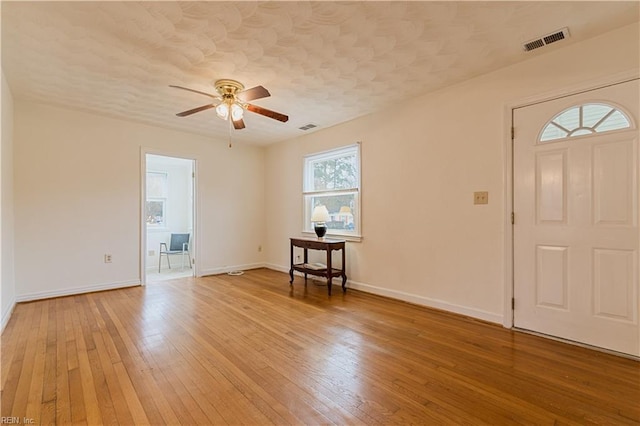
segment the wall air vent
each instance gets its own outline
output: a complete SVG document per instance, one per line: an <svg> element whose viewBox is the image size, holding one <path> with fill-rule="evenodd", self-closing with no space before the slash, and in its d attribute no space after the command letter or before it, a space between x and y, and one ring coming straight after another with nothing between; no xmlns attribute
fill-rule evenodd
<svg viewBox="0 0 640 426"><path fill-rule="evenodd" d="M299 129L304 131L317 127L317 125L313 124L308 124L306 125L299 128Z"/></svg>
<svg viewBox="0 0 640 426"><path fill-rule="evenodd" d="M537 39L531 40L523 44L523 49L526 51L530 51L547 45L567 38L570 36L568 28L566 27L562 29L547 35L541 37Z"/></svg>

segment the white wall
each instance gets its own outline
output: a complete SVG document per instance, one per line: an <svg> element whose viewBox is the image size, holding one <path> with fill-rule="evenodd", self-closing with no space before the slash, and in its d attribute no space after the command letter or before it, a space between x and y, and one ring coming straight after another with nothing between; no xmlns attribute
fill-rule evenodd
<svg viewBox="0 0 640 426"><path fill-rule="evenodd" d="M15 104L15 262L17 300L26 300L55 295L137 284L140 280L141 222L141 147L168 155L183 156L196 159L198 178L198 215L200 235L197 263L199 275L261 264L264 259L256 248L264 243L263 222L264 188L264 149L237 144L230 150L225 142L204 137L15 99ZM107 253L113 254L113 263L105 264L102 257Z"/></svg>
<svg viewBox="0 0 640 426"><path fill-rule="evenodd" d="M14 252L14 210L13 171L13 125L14 115L12 95L5 79L4 72L1 76L1 117L0 182L1 193L0 202L0 215L1 219L0 232L1 243L0 250L0 275L1 279L0 294L0 329L4 329L14 305L16 292L15 285Z"/></svg>
<svg viewBox="0 0 640 426"><path fill-rule="evenodd" d="M499 323L503 321L505 286L512 284L505 279L505 222L506 148L509 123L507 106L525 98L554 92L618 73L639 69L639 26L635 24L587 41L533 56L530 60L394 106L389 110L269 147L266 158L267 224L267 262L275 269L288 270L289 258L288 237L300 235L302 228L302 161L305 154L362 141L362 219L363 239L361 243L348 243L347 272L353 287L414 302L446 309ZM476 206L472 203L474 191L489 191L489 204ZM400 211L404 220L393 221Z"/></svg>

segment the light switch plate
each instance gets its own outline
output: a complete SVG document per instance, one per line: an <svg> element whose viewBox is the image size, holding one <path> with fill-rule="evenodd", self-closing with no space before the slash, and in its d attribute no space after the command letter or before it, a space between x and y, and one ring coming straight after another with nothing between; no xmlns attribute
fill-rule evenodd
<svg viewBox="0 0 640 426"><path fill-rule="evenodd" d="M488 192L484 191L480 192L474 192L474 204L488 204Z"/></svg>

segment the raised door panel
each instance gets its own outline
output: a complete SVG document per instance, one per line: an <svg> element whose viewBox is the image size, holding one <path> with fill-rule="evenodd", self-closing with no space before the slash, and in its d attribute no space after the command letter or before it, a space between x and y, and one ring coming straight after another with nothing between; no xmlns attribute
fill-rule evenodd
<svg viewBox="0 0 640 426"><path fill-rule="evenodd" d="M612 225L633 226L635 214L634 215L635 172L633 152L633 141L626 140L613 143L601 143L593 147L594 215L594 221L596 225Z"/></svg>
<svg viewBox="0 0 640 426"><path fill-rule="evenodd" d="M632 302L637 299L635 283L637 279L637 253L633 250L594 249L593 255L594 263L593 279L594 287L594 315L601 318L636 323L638 316L638 305Z"/></svg>
<svg viewBox="0 0 640 426"><path fill-rule="evenodd" d="M566 310L568 309L568 272L567 267L569 247L545 246L541 245L536 247L536 303L538 307L542 307Z"/></svg>
<svg viewBox="0 0 640 426"><path fill-rule="evenodd" d="M566 162L567 153L564 149L560 151L550 151L537 153L536 158L536 193L537 217L538 223L547 224L557 223L562 224L566 222L566 209L567 205L566 192Z"/></svg>

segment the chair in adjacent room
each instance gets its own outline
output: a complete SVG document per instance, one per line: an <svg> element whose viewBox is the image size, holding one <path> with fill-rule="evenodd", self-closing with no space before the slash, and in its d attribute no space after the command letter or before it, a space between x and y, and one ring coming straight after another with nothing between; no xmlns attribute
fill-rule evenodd
<svg viewBox="0 0 640 426"><path fill-rule="evenodd" d="M189 266L191 269L191 261L189 253L189 247L190 233L173 234L172 232L169 245L167 249L167 244L163 242L160 243L159 260L159 267L158 271L160 272L161 268L162 255L166 255L169 269L171 269L170 259L170 255L178 254L182 254L182 268L184 268L184 259L186 254Z"/></svg>

